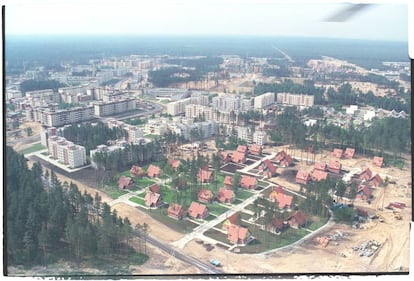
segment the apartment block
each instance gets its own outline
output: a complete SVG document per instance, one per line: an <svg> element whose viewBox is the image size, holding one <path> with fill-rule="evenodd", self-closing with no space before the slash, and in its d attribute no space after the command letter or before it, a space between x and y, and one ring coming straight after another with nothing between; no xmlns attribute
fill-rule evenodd
<svg viewBox="0 0 414 281"><path fill-rule="evenodd" d="M305 95L299 94L301 95L296 94L284 93L278 93L277 96L277 103L289 105L300 106L306 107L310 107L314 105L314 96L310 95Z"/></svg>
<svg viewBox="0 0 414 281"><path fill-rule="evenodd" d="M93 106L89 106L85 107L81 107L71 108L64 110L55 110L47 108L42 108L26 109L26 115L30 120L38 122L45 126L52 127L57 127L65 125L79 122L88 121L94 119L94 113Z"/></svg>
<svg viewBox="0 0 414 281"><path fill-rule="evenodd" d="M275 93L269 92L258 96L254 98L254 109L262 109L274 103L275 101Z"/></svg>
<svg viewBox="0 0 414 281"><path fill-rule="evenodd" d="M173 102L167 104L167 113L174 116L185 113L185 107L191 104L206 105L206 107L209 103L208 96L198 96L196 97L192 97L180 100Z"/></svg>
<svg viewBox="0 0 414 281"><path fill-rule="evenodd" d="M66 165L67 165L71 168L75 168L83 166L86 164L86 151L84 147L73 143L68 141L64 138L56 136L51 136L48 140L48 150L51 157Z"/></svg>
<svg viewBox="0 0 414 281"><path fill-rule="evenodd" d="M212 100L212 107L219 110L220 111L225 112L229 112L233 111L242 112L247 111L252 109L251 103L251 99L244 99L239 95L223 95L215 97Z"/></svg>
<svg viewBox="0 0 414 281"><path fill-rule="evenodd" d="M264 131L262 131L258 130L253 133L253 143L255 143L259 145L263 145L267 143L267 133Z"/></svg>
<svg viewBox="0 0 414 281"><path fill-rule="evenodd" d="M253 141L252 130L248 127L244 127L238 126L237 128L236 126L238 140L239 139L243 140L249 143L251 143Z"/></svg>
<svg viewBox="0 0 414 281"><path fill-rule="evenodd" d="M94 109L94 114L97 116L108 116L123 113L127 111L135 110L136 108L136 100L134 99L118 99L120 100L115 100L103 102L104 101L94 103L93 107Z"/></svg>

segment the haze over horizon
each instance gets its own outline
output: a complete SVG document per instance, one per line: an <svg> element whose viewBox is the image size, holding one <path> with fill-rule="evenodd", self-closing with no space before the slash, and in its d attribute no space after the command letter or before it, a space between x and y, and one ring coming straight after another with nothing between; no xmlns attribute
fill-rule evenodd
<svg viewBox="0 0 414 281"><path fill-rule="evenodd" d="M258 2L248 1L208 1L204 0L196 1L180 0L168 1L162 0L133 2L126 0L114 2L106 1L85 1L76 0L57 4L49 1L40 1L35 3L11 4L6 6L5 32L7 36L12 35L114 35L141 36L221 36L302 37L335 38L392 41L408 41L408 18L407 5L399 3L395 4L388 3L370 6L345 22L327 22L323 20L344 8L346 4L330 3L291 3L259 0Z"/></svg>

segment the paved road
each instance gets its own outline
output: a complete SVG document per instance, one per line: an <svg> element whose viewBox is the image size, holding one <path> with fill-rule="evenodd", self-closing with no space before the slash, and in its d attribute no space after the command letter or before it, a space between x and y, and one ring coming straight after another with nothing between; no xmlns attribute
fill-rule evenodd
<svg viewBox="0 0 414 281"><path fill-rule="evenodd" d="M165 244L152 237L147 235L145 239L146 239L146 241L158 248L164 251L174 257L180 260L190 264L200 269L203 273L214 274L221 274L224 272L219 269L203 262L190 256L188 256ZM137 236L142 237L141 233L137 232Z"/></svg>

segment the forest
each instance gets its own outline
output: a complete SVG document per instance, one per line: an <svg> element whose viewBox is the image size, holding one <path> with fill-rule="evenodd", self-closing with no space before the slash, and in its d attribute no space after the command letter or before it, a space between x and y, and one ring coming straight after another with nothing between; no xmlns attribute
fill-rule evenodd
<svg viewBox="0 0 414 281"><path fill-rule="evenodd" d="M75 184L66 182L61 183L53 172L43 172L40 164L36 163L29 169L25 158L17 153L11 147L6 147L6 176L7 180L5 188L6 203L5 208L6 213L5 228L5 245L7 249L6 262L7 266L26 265L24 266L45 265L62 260L75 263L79 266L81 262L95 262L105 260L113 265L118 261L126 262L132 261L136 264L143 264L149 258L145 253L146 248L141 246L139 251L134 250L131 243L135 230L148 227L143 225L132 226L128 218L120 218L115 211L111 211L110 206L102 201L100 196L96 193L94 197L87 193L81 193Z"/></svg>
<svg viewBox="0 0 414 281"><path fill-rule="evenodd" d="M29 91L52 89L55 91L62 87L67 87L68 85L55 80L26 80L21 83L20 88L21 92L25 93Z"/></svg>

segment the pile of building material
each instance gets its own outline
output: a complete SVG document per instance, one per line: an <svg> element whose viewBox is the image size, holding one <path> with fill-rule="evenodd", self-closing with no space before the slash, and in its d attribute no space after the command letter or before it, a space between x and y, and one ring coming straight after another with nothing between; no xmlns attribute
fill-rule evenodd
<svg viewBox="0 0 414 281"><path fill-rule="evenodd" d="M317 237L316 240L322 247L326 248L329 243L329 238L327 237Z"/></svg>
<svg viewBox="0 0 414 281"><path fill-rule="evenodd" d="M363 243L359 246L352 247L352 248L354 251L358 251L358 255L361 257L363 256L370 257L380 248L381 244L380 242L374 240L370 240Z"/></svg>

